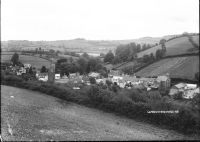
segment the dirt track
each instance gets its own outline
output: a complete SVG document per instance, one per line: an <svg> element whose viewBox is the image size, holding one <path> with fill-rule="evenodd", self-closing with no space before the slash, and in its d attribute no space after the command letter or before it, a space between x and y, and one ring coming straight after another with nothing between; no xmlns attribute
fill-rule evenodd
<svg viewBox="0 0 200 142"><path fill-rule="evenodd" d="M103 112L99 110L89 108L72 103L62 101L58 99L44 94L23 89L5 86L1 86L1 124L2 136L3 140L10 141L20 141L39 140L43 141L50 140L188 140L193 138L185 136L176 132L162 129L156 127L151 125L139 122L129 119L120 117L113 114Z"/></svg>

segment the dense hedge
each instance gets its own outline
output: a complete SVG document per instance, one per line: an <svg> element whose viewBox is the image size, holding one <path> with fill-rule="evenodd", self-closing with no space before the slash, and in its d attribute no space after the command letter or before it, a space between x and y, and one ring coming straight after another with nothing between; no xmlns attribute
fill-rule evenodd
<svg viewBox="0 0 200 142"><path fill-rule="evenodd" d="M190 106L175 102L172 98L166 96L162 97L158 91L154 91L148 92L137 89L133 89L129 90L125 89L118 90L117 92L110 91L108 88L103 90L101 86L94 85L90 86L84 86L79 90L73 90L66 86L47 83L36 81L25 81L21 78L17 76L11 75L0 74L2 78L1 80L1 84L13 86L28 89L45 93L52 96L57 97L61 99L85 105L120 114L130 117L156 124L156 125L165 126L181 132L190 133L195 133L200 134L200 119L199 112L200 114L199 103L199 99L194 99L195 103L191 103ZM146 113L153 110L154 111L161 111L178 110L180 113Z"/></svg>

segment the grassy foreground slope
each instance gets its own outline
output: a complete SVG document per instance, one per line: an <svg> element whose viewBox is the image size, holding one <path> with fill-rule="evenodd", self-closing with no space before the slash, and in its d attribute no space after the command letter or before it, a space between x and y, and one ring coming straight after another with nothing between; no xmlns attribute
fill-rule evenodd
<svg viewBox="0 0 200 142"><path fill-rule="evenodd" d="M178 38L171 40L167 42L166 42L165 46L166 44L167 53L166 51L166 56L171 55L176 55L180 54L189 53L188 50L194 47L193 46L190 42L189 43L188 37L182 37ZM137 55L139 58L144 56L145 55L150 55L148 54L153 53L155 56L156 50L161 49L161 45L157 45L159 46L156 46L147 50L143 51L138 53ZM195 36L192 36L193 39L195 43L199 45L199 35Z"/></svg>
<svg viewBox="0 0 200 142"><path fill-rule="evenodd" d="M162 129L146 123L137 121L127 118L115 115L111 113L107 113L96 109L90 108L84 106L61 100L57 98L41 93L23 89L1 85L1 97L2 101L1 106L1 123L2 139L5 141L49 141L53 140L54 141L74 141L81 140L92 141L99 140L97 141L112 140L182 140L184 139L189 140L196 139L196 138L178 133L172 130ZM8 134L8 124L9 122L13 135Z"/></svg>
<svg viewBox="0 0 200 142"><path fill-rule="evenodd" d="M190 56L186 57L182 57L170 58L163 59L150 65L143 69L137 72L136 75L141 76L155 76L162 75L168 73L170 74L170 77L175 78L180 78L184 79L195 80L195 73L198 72L199 72L199 56Z"/></svg>

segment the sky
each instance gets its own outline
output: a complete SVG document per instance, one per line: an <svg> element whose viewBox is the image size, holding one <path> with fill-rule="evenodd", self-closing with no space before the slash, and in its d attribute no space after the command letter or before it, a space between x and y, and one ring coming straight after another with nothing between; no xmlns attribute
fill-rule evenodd
<svg viewBox="0 0 200 142"><path fill-rule="evenodd" d="M199 0L1 0L1 41L10 40L65 40L79 38L84 38L90 40L114 40L133 39L150 36L153 37L158 37L166 35L181 34L185 32L199 33Z"/></svg>

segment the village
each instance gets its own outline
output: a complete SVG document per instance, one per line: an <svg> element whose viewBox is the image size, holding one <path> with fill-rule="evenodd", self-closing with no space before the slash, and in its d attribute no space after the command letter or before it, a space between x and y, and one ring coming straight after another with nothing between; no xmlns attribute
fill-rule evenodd
<svg viewBox="0 0 200 142"><path fill-rule="evenodd" d="M80 89L80 84L89 85L94 84L101 85L99 84L105 85L112 84L118 86L119 88L130 89L132 88L146 90L144 91L158 90L161 94L165 94L167 92L169 96L173 97L178 94L181 94L181 98L187 99L191 99L195 97L199 92L199 87L197 84L193 84L185 83L181 82L172 86L170 76L170 74L164 74L160 76L154 77L138 77L134 75L128 75L123 73L123 72L116 70L110 70L107 77L106 78L101 75L97 72L90 72L89 74L81 75L77 72L78 73L69 73L69 76L65 75L61 76L61 74L57 73L55 73L55 65L53 66L46 72L41 73L41 71L31 66L32 65L27 63L20 66L3 66L2 70L3 69L9 71L19 76L26 75L29 71L30 73L30 68L34 75L37 80L45 82L50 82L58 84L65 84L69 83L73 84L73 89Z"/></svg>

